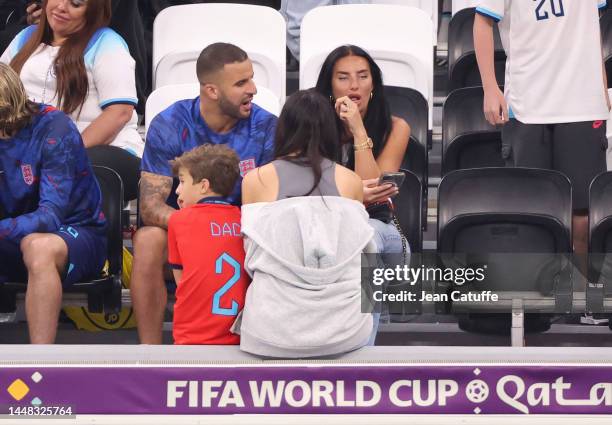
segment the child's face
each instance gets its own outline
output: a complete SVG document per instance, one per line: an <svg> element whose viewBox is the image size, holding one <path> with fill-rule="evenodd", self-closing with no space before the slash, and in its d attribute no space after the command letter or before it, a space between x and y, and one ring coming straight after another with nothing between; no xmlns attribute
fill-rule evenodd
<svg viewBox="0 0 612 425"><path fill-rule="evenodd" d="M202 197L202 182L194 182L192 177L187 169L180 167L178 172L179 184L176 190L176 193L178 197L178 202L179 208L184 208L196 204Z"/></svg>

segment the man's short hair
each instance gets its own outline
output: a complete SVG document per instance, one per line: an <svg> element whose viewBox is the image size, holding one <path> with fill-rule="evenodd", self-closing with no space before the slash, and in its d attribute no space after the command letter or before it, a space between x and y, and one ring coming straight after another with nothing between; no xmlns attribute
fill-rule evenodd
<svg viewBox="0 0 612 425"><path fill-rule="evenodd" d="M207 79L214 73L222 69L227 64L243 62L249 58L246 52L233 44L218 42L207 46L200 54L197 61L196 68L197 78L201 83L208 82Z"/></svg>
<svg viewBox="0 0 612 425"><path fill-rule="evenodd" d="M185 168L193 178L194 183L199 182L204 179L209 180L211 190L221 196L225 197L229 196L232 192L239 176L239 159L234 150L223 145L206 144L197 147L185 153L171 162L173 174L178 176L179 168Z"/></svg>

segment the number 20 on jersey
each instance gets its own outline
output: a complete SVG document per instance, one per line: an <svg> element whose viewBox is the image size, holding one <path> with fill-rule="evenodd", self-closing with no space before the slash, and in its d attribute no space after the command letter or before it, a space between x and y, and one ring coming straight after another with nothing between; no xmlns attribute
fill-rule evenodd
<svg viewBox="0 0 612 425"><path fill-rule="evenodd" d="M564 14L563 0L532 0L537 3L537 5L535 10L535 14L538 21L545 20L549 19L551 14L557 17L562 17L566 14Z"/></svg>

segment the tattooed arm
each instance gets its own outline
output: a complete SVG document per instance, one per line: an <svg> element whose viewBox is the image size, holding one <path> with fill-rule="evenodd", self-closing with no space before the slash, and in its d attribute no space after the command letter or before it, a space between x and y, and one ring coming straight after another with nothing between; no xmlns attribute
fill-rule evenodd
<svg viewBox="0 0 612 425"><path fill-rule="evenodd" d="M167 230L169 218L176 210L166 204L166 200L172 190L173 178L148 172L142 172L140 183L140 212L142 220L146 226L156 226Z"/></svg>

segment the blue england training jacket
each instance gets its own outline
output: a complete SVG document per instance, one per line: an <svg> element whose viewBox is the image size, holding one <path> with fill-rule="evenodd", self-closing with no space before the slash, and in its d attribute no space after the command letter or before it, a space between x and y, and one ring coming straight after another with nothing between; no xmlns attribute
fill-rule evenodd
<svg viewBox="0 0 612 425"><path fill-rule="evenodd" d="M85 226L104 234L106 222L102 209L101 192L88 160L81 136L69 117L54 108L39 104L40 112L35 115L31 124L9 139L0 139L0 208L8 217L0 219L0 238L19 243L26 235L37 232L48 233L57 231L62 226Z"/></svg>

